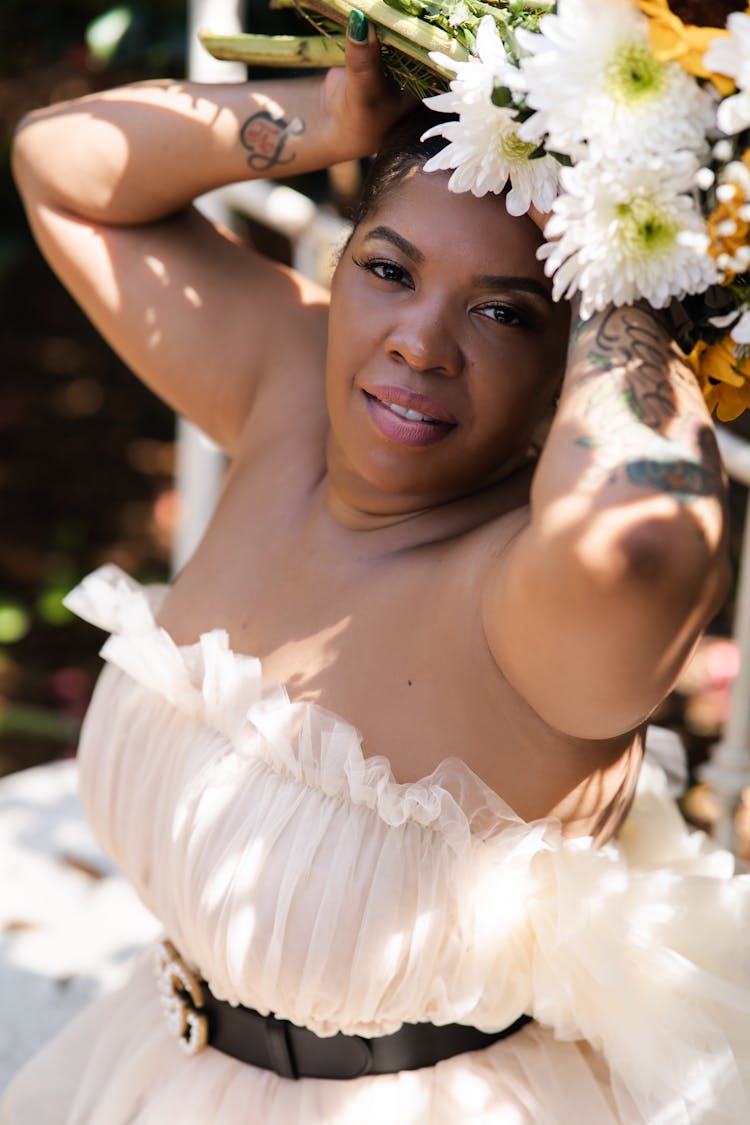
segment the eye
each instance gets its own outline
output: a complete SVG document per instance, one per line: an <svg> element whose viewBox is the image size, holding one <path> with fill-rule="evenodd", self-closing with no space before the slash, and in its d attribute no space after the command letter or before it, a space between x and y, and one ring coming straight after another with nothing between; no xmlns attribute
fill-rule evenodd
<svg viewBox="0 0 750 1125"><path fill-rule="evenodd" d="M529 318L521 312L506 304L500 303L487 304L476 309L479 314L500 324L511 327L523 327L527 325Z"/></svg>
<svg viewBox="0 0 750 1125"><path fill-rule="evenodd" d="M411 277L404 268L389 260L377 258L362 260L353 257L352 261L360 268L369 272L379 279L396 284L402 284L411 286Z"/></svg>

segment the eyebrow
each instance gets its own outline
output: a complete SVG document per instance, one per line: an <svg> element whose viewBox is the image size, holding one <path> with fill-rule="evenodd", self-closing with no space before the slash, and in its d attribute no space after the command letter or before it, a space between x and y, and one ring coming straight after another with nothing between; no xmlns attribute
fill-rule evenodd
<svg viewBox="0 0 750 1125"><path fill-rule="evenodd" d="M424 260L424 254L412 243L393 229L385 225L379 225L368 232L365 237L365 241L377 239L383 239L392 243L414 261L421 264Z"/></svg>
<svg viewBox="0 0 750 1125"><path fill-rule="evenodd" d="M481 275L474 280L480 287L495 288L509 288L523 291L538 295L551 305L555 303L549 290L544 284L532 278L523 276L505 275Z"/></svg>
<svg viewBox="0 0 750 1125"><path fill-rule="evenodd" d="M478 287L492 289L513 289L537 295L552 306L554 302L551 293L545 285L535 279L524 276L508 275L480 275L473 280ZM365 241L382 239L393 244L418 265L424 262L425 255L411 242L392 228L385 225L379 225L366 234Z"/></svg>

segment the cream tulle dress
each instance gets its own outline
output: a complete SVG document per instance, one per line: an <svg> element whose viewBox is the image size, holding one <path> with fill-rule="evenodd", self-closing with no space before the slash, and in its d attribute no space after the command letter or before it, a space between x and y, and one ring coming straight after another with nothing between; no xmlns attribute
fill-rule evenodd
<svg viewBox="0 0 750 1125"><path fill-rule="evenodd" d="M501 1029L526 1011L536 1021L483 1051L460 1055L423 1070L345 1081L287 1080L208 1049L191 1058L179 1049L162 1018L150 958L142 957L127 988L85 1009L12 1083L0 1108L1 1125L614 1125L739 1125L750 1122L750 877L732 876L732 859L683 827L659 769L645 765L634 807L616 841L596 850L588 839L565 840L555 820L524 822L459 759L448 759L420 783L395 783L386 758L363 758L358 734L346 720L310 704L292 704L282 686L263 680L258 660L231 652L224 631L208 632L195 646L177 647L153 619L158 589L143 589L112 566L92 574L70 597L76 613L113 633L103 648L106 663L85 723L79 754L81 796L95 831L179 949L222 999L274 1013L319 1033L389 1034L404 1021L463 1022L487 1030Z"/></svg>

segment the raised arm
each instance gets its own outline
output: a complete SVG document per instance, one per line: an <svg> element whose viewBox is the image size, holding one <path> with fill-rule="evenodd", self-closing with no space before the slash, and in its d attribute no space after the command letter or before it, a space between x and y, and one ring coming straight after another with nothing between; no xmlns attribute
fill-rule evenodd
<svg viewBox="0 0 750 1125"><path fill-rule="evenodd" d="M545 721L568 734L603 739L637 727L668 692L701 631L725 597L728 578L723 477L713 429L697 383L671 339L660 316L646 307L611 309L576 325L557 415L533 480L529 523L491 568L484 595L484 621L488 642L504 674Z"/></svg>
<svg viewBox="0 0 750 1125"><path fill-rule="evenodd" d="M34 234L50 264L125 362L174 408L194 420L230 451L264 377L288 371L302 340L310 350L325 348L325 294L216 230L188 206L199 195L234 181L300 173L374 151L389 123L403 110L402 100L383 78L373 31L365 44L347 43L348 68L321 78L221 86L169 81L143 82L33 112L21 122L14 145L13 167Z"/></svg>

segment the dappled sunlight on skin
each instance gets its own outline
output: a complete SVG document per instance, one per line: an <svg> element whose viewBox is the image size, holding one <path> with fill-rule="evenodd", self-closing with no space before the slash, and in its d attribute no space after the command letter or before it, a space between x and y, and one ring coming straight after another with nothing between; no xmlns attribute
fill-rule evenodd
<svg viewBox="0 0 750 1125"><path fill-rule="evenodd" d="M152 350L157 348L161 344L163 335L160 329L155 327L156 323L156 311L153 306L149 306L145 312L145 321L147 328L151 328L147 336L147 347Z"/></svg>
<svg viewBox="0 0 750 1125"><path fill-rule="evenodd" d="M144 263L148 271L158 280L164 285L169 284L169 276L164 262L160 259L152 255L146 255L144 259Z"/></svg>
<svg viewBox="0 0 750 1125"><path fill-rule="evenodd" d="M327 670L335 667L340 653L340 646L335 643L340 640L351 624L351 614L347 614L337 622L319 629L313 637L304 637L286 642L264 658L263 664L265 673L269 678L286 684L292 700L318 702L323 687L315 680ZM297 669L292 672L284 672L285 668Z"/></svg>
<svg viewBox="0 0 750 1125"><path fill-rule="evenodd" d="M607 777L606 767L592 770L581 785L574 789L555 806L555 813L563 823L563 834L569 838L589 834L598 846L606 842L616 834L628 813L632 803L638 774L642 760L642 740L639 736L627 752L629 759L621 775L620 783L614 793Z"/></svg>

